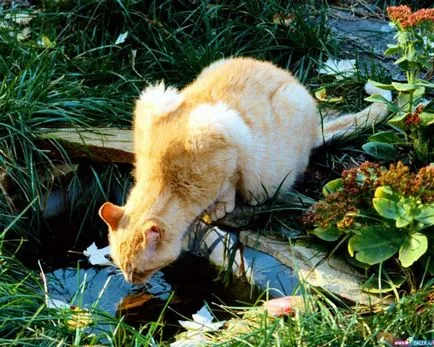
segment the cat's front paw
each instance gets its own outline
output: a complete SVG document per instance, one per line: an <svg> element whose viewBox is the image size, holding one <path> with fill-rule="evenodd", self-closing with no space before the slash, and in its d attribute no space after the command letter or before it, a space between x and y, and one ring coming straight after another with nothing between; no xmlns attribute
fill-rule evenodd
<svg viewBox="0 0 434 347"><path fill-rule="evenodd" d="M226 215L225 207L224 203L218 202L212 205L214 205L212 210L208 211L208 213L212 222L214 222L222 218Z"/></svg>
<svg viewBox="0 0 434 347"><path fill-rule="evenodd" d="M224 202L218 201L214 203L206 210L206 211L210 218L212 222L214 222L222 218L227 214L233 211L235 207L235 205L232 201Z"/></svg>

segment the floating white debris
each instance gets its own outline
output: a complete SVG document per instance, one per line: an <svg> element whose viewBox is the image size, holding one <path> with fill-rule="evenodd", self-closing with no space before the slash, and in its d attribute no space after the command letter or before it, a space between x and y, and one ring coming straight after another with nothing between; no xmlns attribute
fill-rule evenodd
<svg viewBox="0 0 434 347"><path fill-rule="evenodd" d="M63 301L55 299L49 298L47 298L46 303L48 308L55 309L69 309L70 307L71 306L67 303Z"/></svg>
<svg viewBox="0 0 434 347"><path fill-rule="evenodd" d="M212 331L217 331L226 321L213 322L213 317L205 304L197 313L192 315L193 321L179 321L182 327L188 330L207 332Z"/></svg>
<svg viewBox="0 0 434 347"><path fill-rule="evenodd" d="M128 36L129 32L127 31L122 33L117 37L117 38L115 42L115 45L121 44L125 42L125 41Z"/></svg>
<svg viewBox="0 0 434 347"><path fill-rule="evenodd" d="M179 321L180 325L186 329L187 329L187 333L179 335L183 337L170 345L172 347L186 347L203 346L207 340L205 334L205 333L209 332L213 332L218 330L224 325L225 321L212 322L214 318L205 304L197 313L192 315L192 321Z"/></svg>
<svg viewBox="0 0 434 347"><path fill-rule="evenodd" d="M339 60L340 61L330 58L317 70L319 74L331 75L335 75L336 79L340 80L346 77L353 75L356 71L355 63L355 59Z"/></svg>
<svg viewBox="0 0 434 347"><path fill-rule="evenodd" d="M89 262L93 265L108 266L112 265L111 261L106 257L110 255L110 248L109 246L99 249L96 247L95 243L93 243L82 253L89 258Z"/></svg>
<svg viewBox="0 0 434 347"><path fill-rule="evenodd" d="M10 20L21 26L25 26L29 25L30 21L34 18L37 13L37 11L29 11L31 12L12 13L6 14L4 18L6 20Z"/></svg>
<svg viewBox="0 0 434 347"><path fill-rule="evenodd" d="M17 40L19 41L23 41L29 38L30 37L31 29L29 27L25 27L21 32L17 34Z"/></svg>

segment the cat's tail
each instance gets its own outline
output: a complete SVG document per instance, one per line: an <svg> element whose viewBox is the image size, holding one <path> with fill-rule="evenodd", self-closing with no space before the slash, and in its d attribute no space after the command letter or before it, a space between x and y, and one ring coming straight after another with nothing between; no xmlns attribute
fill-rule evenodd
<svg viewBox="0 0 434 347"><path fill-rule="evenodd" d="M374 103L358 113L348 114L329 120L325 120L323 123L323 130L319 140L318 138L317 146L320 146L330 141L335 138L340 138L353 133L360 129L367 127L383 120L388 115L387 105L384 103ZM368 82L365 86L366 93L371 95L376 94L383 96L386 100L391 101L392 99L392 95L391 91L381 89Z"/></svg>

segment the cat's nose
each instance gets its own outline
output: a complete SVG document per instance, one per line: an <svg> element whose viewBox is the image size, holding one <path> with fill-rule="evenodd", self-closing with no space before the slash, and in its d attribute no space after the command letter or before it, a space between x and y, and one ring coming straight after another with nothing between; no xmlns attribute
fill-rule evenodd
<svg viewBox="0 0 434 347"><path fill-rule="evenodd" d="M133 280L133 273L128 272L124 272L123 274L126 281L131 283Z"/></svg>

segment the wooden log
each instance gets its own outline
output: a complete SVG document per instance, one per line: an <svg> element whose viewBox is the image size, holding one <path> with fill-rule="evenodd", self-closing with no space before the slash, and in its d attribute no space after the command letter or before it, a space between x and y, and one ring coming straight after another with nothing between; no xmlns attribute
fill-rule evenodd
<svg viewBox="0 0 434 347"><path fill-rule="evenodd" d="M53 157L58 157L62 155L53 140L61 143L70 158L75 159L88 159L98 162L127 163L133 163L134 161L132 130L128 129L108 128L92 128L88 129L60 128L58 129L43 129L40 135L42 148L49 151Z"/></svg>

